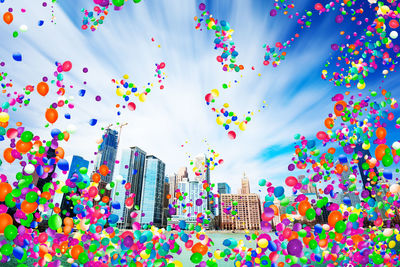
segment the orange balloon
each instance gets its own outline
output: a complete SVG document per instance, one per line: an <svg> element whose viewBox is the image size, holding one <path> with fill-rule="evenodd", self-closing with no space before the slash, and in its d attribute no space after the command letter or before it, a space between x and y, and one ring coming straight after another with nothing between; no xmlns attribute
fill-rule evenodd
<svg viewBox="0 0 400 267"><path fill-rule="evenodd" d="M53 124L53 123L57 121L58 117L58 113L56 109L50 108L46 110L45 117L48 122Z"/></svg>
<svg viewBox="0 0 400 267"><path fill-rule="evenodd" d="M76 246L73 246L70 252L71 255L75 260L78 259L79 255L84 251L83 247L79 245L74 245Z"/></svg>
<svg viewBox="0 0 400 267"><path fill-rule="evenodd" d="M7 194L11 193L12 189L11 185L9 183L3 182L1 183L0 184L0 202L4 202L5 200L5 196L6 198Z"/></svg>
<svg viewBox="0 0 400 267"><path fill-rule="evenodd" d="M326 128L331 129L334 127L334 121L333 119L328 117L328 118L325 119L324 124Z"/></svg>
<svg viewBox="0 0 400 267"><path fill-rule="evenodd" d="M333 211L329 214L328 219L328 224L332 227L334 227L337 222L341 220L343 220L343 216L341 212L336 210L337 211Z"/></svg>
<svg viewBox="0 0 400 267"><path fill-rule="evenodd" d="M344 101L338 101L334 106L334 112L336 116L340 116L346 107L347 105L348 104Z"/></svg>
<svg viewBox="0 0 400 267"><path fill-rule="evenodd" d="M44 199L50 200L51 196L51 193L49 192L43 192L41 195L41 197L46 198Z"/></svg>
<svg viewBox="0 0 400 267"><path fill-rule="evenodd" d="M92 176L92 178L93 182L98 183L100 182L100 178L101 178L99 174L98 173L94 173Z"/></svg>
<svg viewBox="0 0 400 267"><path fill-rule="evenodd" d="M336 149L332 147L328 149L328 153L333 154L334 154L336 150L334 150Z"/></svg>
<svg viewBox="0 0 400 267"><path fill-rule="evenodd" d="M377 160L381 161L383 157L385 154L385 150L390 147L388 147L388 146L384 144L380 144L380 146L379 144L375 150L375 156Z"/></svg>
<svg viewBox="0 0 400 267"><path fill-rule="evenodd" d="M65 155L64 149L62 147L58 147L55 149L55 153L58 158L63 159L64 157L64 153Z"/></svg>
<svg viewBox="0 0 400 267"><path fill-rule="evenodd" d="M64 227L63 231L65 235L67 235L72 231L72 227L70 226L64 226Z"/></svg>
<svg viewBox="0 0 400 267"><path fill-rule="evenodd" d="M4 128L7 128L9 123L10 122L0 122L0 126Z"/></svg>
<svg viewBox="0 0 400 267"><path fill-rule="evenodd" d="M13 148L6 148L3 153L3 156L6 161L11 164L15 159L12 155L11 153L12 149Z"/></svg>
<svg viewBox="0 0 400 267"><path fill-rule="evenodd" d="M302 200L304 201L301 201L298 207L298 210L301 216L305 216L306 215L306 211L310 208L311 208L311 204L306 200Z"/></svg>
<svg viewBox="0 0 400 267"><path fill-rule="evenodd" d="M207 246L203 245L203 244L199 242L194 245L193 245L191 249L192 253L199 253L203 255L203 256L207 253L208 249Z"/></svg>
<svg viewBox="0 0 400 267"><path fill-rule="evenodd" d="M387 132L385 128L381 127L379 127L378 129L377 127L376 134L377 138L382 139L384 139L386 136Z"/></svg>
<svg viewBox="0 0 400 267"><path fill-rule="evenodd" d="M31 149L33 145L32 142L24 142L21 140L20 140L16 143L16 147L17 151L23 154L24 154L28 153Z"/></svg>
<svg viewBox="0 0 400 267"><path fill-rule="evenodd" d="M13 19L13 16L11 12L5 12L3 15L3 20L7 25L8 23L8 25L12 23Z"/></svg>
<svg viewBox="0 0 400 267"><path fill-rule="evenodd" d="M24 200L21 204L21 211L23 211L25 213L29 214L35 212L38 206L38 204L36 202L30 203L28 201Z"/></svg>
<svg viewBox="0 0 400 267"><path fill-rule="evenodd" d="M0 233L4 233L5 228L9 225L13 224L13 220L11 216L10 215L6 213L2 213L1 215L0 213Z"/></svg>
<svg viewBox="0 0 400 267"><path fill-rule="evenodd" d="M106 165L101 165L99 169L99 171L102 176L106 176L108 174L109 170L108 166Z"/></svg>
<svg viewBox="0 0 400 267"><path fill-rule="evenodd" d="M103 204L104 203L108 203L109 201L109 197L107 196L103 196L102 199Z"/></svg>
<svg viewBox="0 0 400 267"><path fill-rule="evenodd" d="M63 132L64 136L64 140L67 141L69 140L70 136L70 134L66 131Z"/></svg>
<svg viewBox="0 0 400 267"><path fill-rule="evenodd" d="M64 220L64 225L67 226L73 226L74 225L73 220L73 219L69 217L65 217Z"/></svg>
<svg viewBox="0 0 400 267"><path fill-rule="evenodd" d="M337 164L336 167L336 171L339 175L340 174L343 172L343 168L344 169L342 164Z"/></svg>
<svg viewBox="0 0 400 267"><path fill-rule="evenodd" d="M60 248L62 254L63 254L67 251L68 247L68 241L65 241L61 243L59 248Z"/></svg>
<svg viewBox="0 0 400 267"><path fill-rule="evenodd" d="M49 87L47 83L45 82L39 82L37 86L37 90L40 95L45 96L47 95L49 91Z"/></svg>

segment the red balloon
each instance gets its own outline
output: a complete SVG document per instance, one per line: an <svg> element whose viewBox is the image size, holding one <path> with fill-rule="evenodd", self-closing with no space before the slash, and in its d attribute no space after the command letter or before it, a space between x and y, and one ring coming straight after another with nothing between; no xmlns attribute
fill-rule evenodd
<svg viewBox="0 0 400 267"><path fill-rule="evenodd" d="M69 61L65 61L62 65L62 70L65 72L67 72L71 70L72 68L72 63Z"/></svg>
<svg viewBox="0 0 400 267"><path fill-rule="evenodd" d="M291 187L297 184L298 182L297 178L293 176L290 176L286 178L285 183L287 186L291 186Z"/></svg>
<svg viewBox="0 0 400 267"><path fill-rule="evenodd" d="M236 133L233 131L229 131L228 133L228 137L233 140L236 138Z"/></svg>

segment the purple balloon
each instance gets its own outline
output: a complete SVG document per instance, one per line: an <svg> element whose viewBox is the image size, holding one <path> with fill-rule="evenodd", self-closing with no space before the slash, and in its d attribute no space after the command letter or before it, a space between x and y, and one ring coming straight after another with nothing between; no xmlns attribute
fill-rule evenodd
<svg viewBox="0 0 400 267"><path fill-rule="evenodd" d="M303 246L302 242L298 239L293 239L289 241L287 246L287 250L290 255L296 256L300 256L303 248Z"/></svg>
<svg viewBox="0 0 400 267"><path fill-rule="evenodd" d="M277 15L277 11L274 9L273 8L270 12L270 16L274 17L275 16Z"/></svg>
<svg viewBox="0 0 400 267"><path fill-rule="evenodd" d="M335 22L340 24L341 23L343 22L344 18L343 16L339 14L339 15L336 16L335 21Z"/></svg>
<svg viewBox="0 0 400 267"><path fill-rule="evenodd" d="M99 5L103 7L107 7L109 4L109 0L100 0L99 3L100 1Z"/></svg>

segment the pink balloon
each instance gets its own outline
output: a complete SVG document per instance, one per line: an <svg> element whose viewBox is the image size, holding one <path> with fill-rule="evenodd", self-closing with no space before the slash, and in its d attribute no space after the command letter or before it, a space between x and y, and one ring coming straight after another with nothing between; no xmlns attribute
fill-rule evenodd
<svg viewBox="0 0 400 267"><path fill-rule="evenodd" d="M290 176L286 178L285 183L287 186L291 186L291 187L296 185L298 182L297 178L293 176Z"/></svg>
<svg viewBox="0 0 400 267"><path fill-rule="evenodd" d="M128 109L132 111L133 111L137 108L136 107L135 103L131 102L129 102L128 105Z"/></svg>

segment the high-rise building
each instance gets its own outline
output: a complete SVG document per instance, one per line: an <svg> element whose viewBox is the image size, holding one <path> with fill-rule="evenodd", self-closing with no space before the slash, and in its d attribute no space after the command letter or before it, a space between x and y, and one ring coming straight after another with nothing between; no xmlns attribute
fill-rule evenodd
<svg viewBox="0 0 400 267"><path fill-rule="evenodd" d="M249 180L245 173L244 172L243 177L241 180L241 188L239 190L239 194L250 194L250 187Z"/></svg>
<svg viewBox="0 0 400 267"><path fill-rule="evenodd" d="M169 189L169 193L171 196L169 203L172 203L174 200L175 192L177 188L178 181L177 178L177 174L174 173L174 174L168 176Z"/></svg>
<svg viewBox="0 0 400 267"><path fill-rule="evenodd" d="M169 195L170 187L169 180L168 176L166 177L165 178L163 187L162 210L162 227L166 227L167 225L167 220L170 216L169 211L169 200L167 197L168 193Z"/></svg>
<svg viewBox="0 0 400 267"><path fill-rule="evenodd" d="M220 194L230 194L231 192L231 187L226 183L218 183L217 186L219 195Z"/></svg>
<svg viewBox="0 0 400 267"><path fill-rule="evenodd" d="M196 169L196 174L194 180L201 182L205 180L206 181L209 183L210 181L210 170L208 164L208 159L205 154L201 153L194 158L194 169Z"/></svg>
<svg viewBox="0 0 400 267"><path fill-rule="evenodd" d="M225 205L221 206L220 221L221 219L220 225L221 229L230 230L260 230L261 212L261 208L259 196L256 194L221 194L221 202ZM228 208L229 206L237 212L236 216L232 216L231 212Z"/></svg>
<svg viewBox="0 0 400 267"><path fill-rule="evenodd" d="M103 136L103 141L100 146L97 155L95 165L95 172L99 170L100 166L105 165L109 168L109 173L105 176L101 176L101 180L98 186L99 193L100 199L104 196L111 197L111 190L106 189L107 185L112 181L114 173L114 169L117 152L118 144L118 131L107 128Z"/></svg>
<svg viewBox="0 0 400 267"><path fill-rule="evenodd" d="M177 174L176 173L177 183L181 182L183 178L188 178L188 174L187 167L180 167Z"/></svg>
<svg viewBox="0 0 400 267"><path fill-rule="evenodd" d="M79 182L83 180L83 176L80 172L81 167L82 168L88 168L90 162L81 157L76 155L74 155L71 162L70 167L68 174L67 179L70 179L70 182ZM65 193L63 196L61 204L61 209L62 211L60 215L63 218L67 217L66 216L70 217L74 217L76 215L73 211L74 207L71 198L71 193ZM78 190L78 187L76 187L76 190ZM77 193L77 191L74 192Z"/></svg>
<svg viewBox="0 0 400 267"><path fill-rule="evenodd" d="M372 184L371 186L369 175L370 170L364 170L362 166L362 165L367 162L365 161L371 158L371 154L370 154L369 150L364 150L361 143L358 143L355 148L355 153L358 153L362 155L358 160L358 169L360 173L361 178L363 183L363 187L371 192L374 190L371 190ZM374 166L373 170L377 175L378 173L376 166L375 168ZM374 196L370 196L373 197L374 199Z"/></svg>
<svg viewBox="0 0 400 267"><path fill-rule="evenodd" d="M165 172L165 163L156 157L151 155L146 156L145 175L141 199L141 209L143 214L141 218L141 225L153 224L161 228L162 221L163 203L163 191Z"/></svg>
<svg viewBox="0 0 400 267"><path fill-rule="evenodd" d="M121 205L121 210L114 212L123 219L120 222L119 227L125 229L131 229L133 220L130 215L134 209L130 208L126 208L125 201L128 197L134 196L134 206L136 205L140 207L145 169L146 156L146 152L141 149L137 147L131 147L130 149L126 149L122 151L122 155L120 165L120 170L119 172L123 180L124 180L131 185L127 191L124 185L118 183L114 190L120 194L115 198Z"/></svg>

